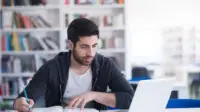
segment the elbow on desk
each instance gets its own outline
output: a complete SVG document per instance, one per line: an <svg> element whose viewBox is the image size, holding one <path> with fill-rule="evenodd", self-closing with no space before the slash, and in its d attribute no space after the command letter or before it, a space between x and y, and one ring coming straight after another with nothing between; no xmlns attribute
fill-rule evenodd
<svg viewBox="0 0 200 112"><path fill-rule="evenodd" d="M117 92L116 94L115 92L116 100L116 107L114 108L121 109L129 109L131 102L132 102L133 94L121 92Z"/></svg>

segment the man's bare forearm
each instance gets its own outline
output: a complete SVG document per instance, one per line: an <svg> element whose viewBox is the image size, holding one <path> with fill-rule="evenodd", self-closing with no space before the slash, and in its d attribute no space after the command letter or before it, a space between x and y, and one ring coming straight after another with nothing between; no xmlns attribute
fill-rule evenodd
<svg viewBox="0 0 200 112"><path fill-rule="evenodd" d="M116 107L116 98L114 93L108 93L98 92L94 92L95 95L94 100L95 101L101 104L103 104L107 106L114 107Z"/></svg>

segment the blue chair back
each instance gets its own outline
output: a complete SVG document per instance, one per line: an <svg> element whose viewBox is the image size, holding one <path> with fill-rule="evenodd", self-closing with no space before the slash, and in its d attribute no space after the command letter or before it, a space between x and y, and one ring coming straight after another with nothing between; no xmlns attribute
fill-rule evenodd
<svg viewBox="0 0 200 112"><path fill-rule="evenodd" d="M168 103L166 107L167 108L200 108L200 100L194 99L169 99Z"/></svg>
<svg viewBox="0 0 200 112"><path fill-rule="evenodd" d="M151 79L148 69L146 67L142 67L136 66L138 67L133 67L132 70L132 76L131 80L128 81L135 81L146 80Z"/></svg>
<svg viewBox="0 0 200 112"><path fill-rule="evenodd" d="M135 81L148 80L152 78L148 76L145 76L141 77L135 77L128 81Z"/></svg>

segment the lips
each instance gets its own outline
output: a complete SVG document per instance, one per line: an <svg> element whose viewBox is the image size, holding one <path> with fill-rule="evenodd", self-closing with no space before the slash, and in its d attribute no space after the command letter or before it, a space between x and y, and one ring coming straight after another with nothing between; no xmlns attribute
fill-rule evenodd
<svg viewBox="0 0 200 112"><path fill-rule="evenodd" d="M87 57L86 56L85 61L88 62L92 61L93 57Z"/></svg>
<svg viewBox="0 0 200 112"><path fill-rule="evenodd" d="M94 58L92 57L85 57L86 60L90 60Z"/></svg>

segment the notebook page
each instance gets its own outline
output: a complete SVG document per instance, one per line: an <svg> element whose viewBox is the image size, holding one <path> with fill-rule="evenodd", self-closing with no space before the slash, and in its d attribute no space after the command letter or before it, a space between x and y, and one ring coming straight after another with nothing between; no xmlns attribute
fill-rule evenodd
<svg viewBox="0 0 200 112"><path fill-rule="evenodd" d="M99 112L98 110L90 108L84 108L84 111L80 111L82 110L80 108L72 109L66 108L65 107L64 112Z"/></svg>
<svg viewBox="0 0 200 112"><path fill-rule="evenodd" d="M34 109L30 112L63 112L63 107L59 106L51 106L53 107L43 108L32 108Z"/></svg>

